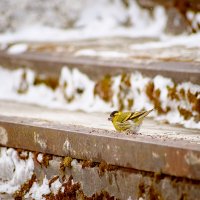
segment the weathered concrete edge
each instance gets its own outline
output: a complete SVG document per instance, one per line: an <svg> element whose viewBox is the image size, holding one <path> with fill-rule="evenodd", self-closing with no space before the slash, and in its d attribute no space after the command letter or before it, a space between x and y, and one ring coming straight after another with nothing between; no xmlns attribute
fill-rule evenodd
<svg viewBox="0 0 200 200"><path fill-rule="evenodd" d="M176 176L185 177L193 179L200 180L200 148L198 151L198 146L192 148L192 145L188 148L183 144L176 147L166 142L163 144L157 141L153 141L141 139L136 136L132 139L121 137L116 134L116 136L108 136L98 133L96 134L94 130L85 129L80 127L66 127L59 124L55 125L51 122L41 123L40 121L29 119L0 116L0 144L4 146L52 154L61 156L65 156L67 155L77 159L90 160L98 162L105 160L107 163L128 168L153 172L163 173Z"/></svg>
<svg viewBox="0 0 200 200"><path fill-rule="evenodd" d="M155 61L147 62L143 60L139 62L135 62L134 60L122 60L118 59L106 60L94 58L86 57L74 57L73 55L59 56L55 56L50 54L40 53L25 53L14 55L10 55L4 52L0 51L0 65L13 69L20 67L28 67L36 71L36 72L46 74L47 76L51 76L58 77L63 66L68 66L70 69L75 67L83 72L89 75L90 78L95 79L101 78L104 75L108 74L112 75L116 75L122 73L128 73L136 71L140 72L146 76L153 77L159 74L173 79L173 81L177 83L181 82L185 82L189 81L200 85L200 63L194 62L190 62L160 61Z"/></svg>
<svg viewBox="0 0 200 200"><path fill-rule="evenodd" d="M21 188L14 193L14 195L2 194L0 192L0 198L5 199L15 199L20 198L24 199L25 194L28 193L30 188L34 182L39 184L43 182L44 178L47 178L50 186L58 178L61 184L65 182L72 176L73 183L77 183L80 184L80 188L76 190L77 197L81 194L90 197L96 194L105 194L105 190L108 196L112 196L118 199L140 199L140 197L148 199L159 199L166 200L170 199L177 200L183 199L184 197L190 200L198 199L200 195L200 180L195 180L184 178L167 176L169 175L151 173L133 169L121 168L117 166L113 166L110 169L108 166L90 162L89 166L87 161L72 159L64 168L64 161L63 157L53 156L46 154L42 154L42 160L38 160L38 152L33 152L34 170L35 179L30 179L24 183L21 184ZM21 161L28 158L20 157L22 150L16 150ZM30 187L26 189L26 193L24 191L24 187L25 185ZM31 183L28 186L27 183ZM63 188L63 185L59 186Z"/></svg>

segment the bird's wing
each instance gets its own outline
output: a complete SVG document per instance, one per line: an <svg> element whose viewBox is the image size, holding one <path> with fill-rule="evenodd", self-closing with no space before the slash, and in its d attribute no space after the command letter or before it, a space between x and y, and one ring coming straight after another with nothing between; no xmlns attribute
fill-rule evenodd
<svg viewBox="0 0 200 200"><path fill-rule="evenodd" d="M142 119L152 111L154 109L147 111L136 112L138 111L134 112L124 112L120 114L117 121L122 123L129 120L133 120L141 118Z"/></svg>
<svg viewBox="0 0 200 200"><path fill-rule="evenodd" d="M132 113L128 120L133 120L137 118L140 119L141 117L141 119L148 115L149 113L153 111L153 109L152 109L148 111L146 111L136 112Z"/></svg>
<svg viewBox="0 0 200 200"><path fill-rule="evenodd" d="M142 111L140 112L132 112L130 116L127 120L133 120L137 118L138 118L146 113L146 111Z"/></svg>
<svg viewBox="0 0 200 200"><path fill-rule="evenodd" d="M132 112L124 112L122 113L118 116L118 117L117 121L121 123L122 123L128 120L132 114Z"/></svg>

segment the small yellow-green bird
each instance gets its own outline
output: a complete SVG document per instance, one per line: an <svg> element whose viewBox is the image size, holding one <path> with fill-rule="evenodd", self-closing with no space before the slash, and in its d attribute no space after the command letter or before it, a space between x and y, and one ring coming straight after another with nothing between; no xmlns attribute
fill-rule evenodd
<svg viewBox="0 0 200 200"><path fill-rule="evenodd" d="M112 121L113 124L116 130L120 132L133 133L134 133L138 132L142 123L144 118L152 111L154 110L152 109L148 111L134 112L127 112L113 111L108 119L108 120Z"/></svg>

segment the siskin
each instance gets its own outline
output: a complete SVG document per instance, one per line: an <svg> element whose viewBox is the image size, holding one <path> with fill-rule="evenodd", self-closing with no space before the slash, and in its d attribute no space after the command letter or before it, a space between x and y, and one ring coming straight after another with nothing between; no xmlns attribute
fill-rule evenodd
<svg viewBox="0 0 200 200"><path fill-rule="evenodd" d="M154 110L152 109L148 111L134 112L127 112L113 111L108 119L108 120L112 121L113 124L116 130L120 132L130 133L134 133L138 132L142 123L144 118L152 111Z"/></svg>

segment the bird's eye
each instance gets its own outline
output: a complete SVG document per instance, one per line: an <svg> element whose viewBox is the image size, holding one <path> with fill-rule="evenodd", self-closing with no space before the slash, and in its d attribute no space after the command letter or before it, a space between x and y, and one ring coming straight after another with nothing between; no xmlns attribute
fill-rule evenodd
<svg viewBox="0 0 200 200"><path fill-rule="evenodd" d="M110 115L110 117L114 117L118 112L119 111L113 111Z"/></svg>

